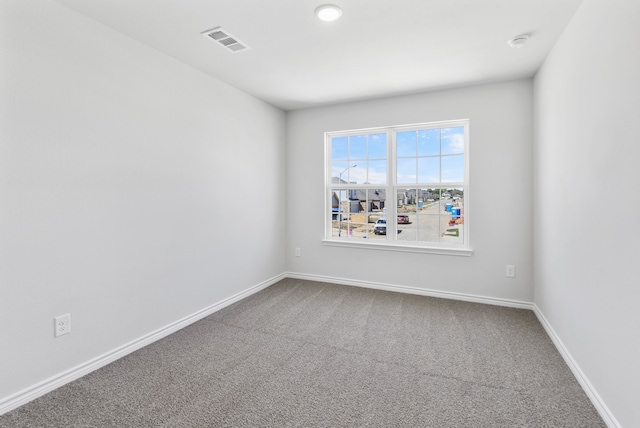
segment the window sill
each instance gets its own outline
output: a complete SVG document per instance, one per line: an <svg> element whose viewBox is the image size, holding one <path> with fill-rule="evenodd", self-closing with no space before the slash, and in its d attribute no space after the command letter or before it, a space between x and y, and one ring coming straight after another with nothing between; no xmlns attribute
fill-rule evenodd
<svg viewBox="0 0 640 428"><path fill-rule="evenodd" d="M390 251L432 254L443 255L460 256L469 257L473 255L473 250L468 248L464 248L425 246L392 243L364 242L359 242L331 239L323 239L322 241L323 245L340 247Z"/></svg>

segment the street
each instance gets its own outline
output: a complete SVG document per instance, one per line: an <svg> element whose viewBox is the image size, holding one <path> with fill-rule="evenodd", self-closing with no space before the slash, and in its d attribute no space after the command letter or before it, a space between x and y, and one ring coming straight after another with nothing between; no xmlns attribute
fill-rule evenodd
<svg viewBox="0 0 640 428"><path fill-rule="evenodd" d="M398 241L414 241L441 242L463 244L463 223L464 207L463 198L454 201L449 199L429 203L421 208L417 208L416 205L406 205L398 208L398 214L408 214L410 224L398 224ZM357 222L343 219L341 223L342 228L341 237L346 238L370 239L379 241L386 240L387 236L382 234L378 235L374 234L375 221L371 223ZM455 207L460 207L461 217L456 224L450 225L452 218L451 212L444 211L446 203L450 203ZM338 237L338 221L334 219L332 237ZM382 218L383 212L371 212L367 217L373 219L377 217Z"/></svg>

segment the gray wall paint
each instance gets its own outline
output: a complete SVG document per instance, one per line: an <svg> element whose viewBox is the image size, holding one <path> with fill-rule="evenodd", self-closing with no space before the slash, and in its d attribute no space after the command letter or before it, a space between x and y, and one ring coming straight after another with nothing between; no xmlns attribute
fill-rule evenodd
<svg viewBox="0 0 640 428"><path fill-rule="evenodd" d="M445 291L532 302L532 80L519 80L509 82L289 112L287 116L288 225L287 264L291 272ZM340 130L466 118L470 119L470 175L471 243L475 253L471 258L423 254L404 253L324 246L320 241L324 236L323 214L324 162L324 132ZM517 265L517 278L505 278L505 264ZM294 247L301 247L302 257L294 257Z"/></svg>
<svg viewBox="0 0 640 428"><path fill-rule="evenodd" d="M621 0L613 4L595 0L585 0L570 24L535 78L535 215L535 302L620 424L625 427L640 426L640 368L640 312L637 307L640 297L640 265L636 246L640 239L638 188L640 181L640 147L635 129L640 113L640 57L633 43L640 40L640 3L636 0Z"/></svg>
<svg viewBox="0 0 640 428"><path fill-rule="evenodd" d="M45 0L3 1L0 7L0 293L0 399L49 378L275 276L285 271L283 201L274 194L285 187L285 113L57 4ZM68 312L72 314L72 334L53 339L53 317Z"/></svg>

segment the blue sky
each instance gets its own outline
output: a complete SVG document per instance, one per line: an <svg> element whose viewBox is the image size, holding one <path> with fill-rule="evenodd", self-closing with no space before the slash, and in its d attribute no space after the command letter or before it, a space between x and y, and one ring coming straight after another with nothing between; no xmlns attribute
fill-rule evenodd
<svg viewBox="0 0 640 428"><path fill-rule="evenodd" d="M445 128L396 132L397 180L398 184L453 182L460 182L464 180L464 127ZM342 171L342 180L359 183L386 184L387 164L386 166L387 148L386 133L336 137L332 138L332 176L338 177Z"/></svg>

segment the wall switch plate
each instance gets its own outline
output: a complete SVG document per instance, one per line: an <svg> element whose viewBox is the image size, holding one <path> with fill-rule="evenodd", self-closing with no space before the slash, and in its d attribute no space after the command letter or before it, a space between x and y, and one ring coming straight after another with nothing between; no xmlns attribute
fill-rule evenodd
<svg viewBox="0 0 640 428"><path fill-rule="evenodd" d="M515 276L515 266L513 265L506 265L506 277L514 278Z"/></svg>
<svg viewBox="0 0 640 428"><path fill-rule="evenodd" d="M295 257L300 257L301 255L301 249L299 248L295 248Z"/></svg>
<svg viewBox="0 0 640 428"><path fill-rule="evenodd" d="M70 314L63 314L65 315L58 316L54 318L55 333L55 337L57 337L70 333L71 329L70 320Z"/></svg>

